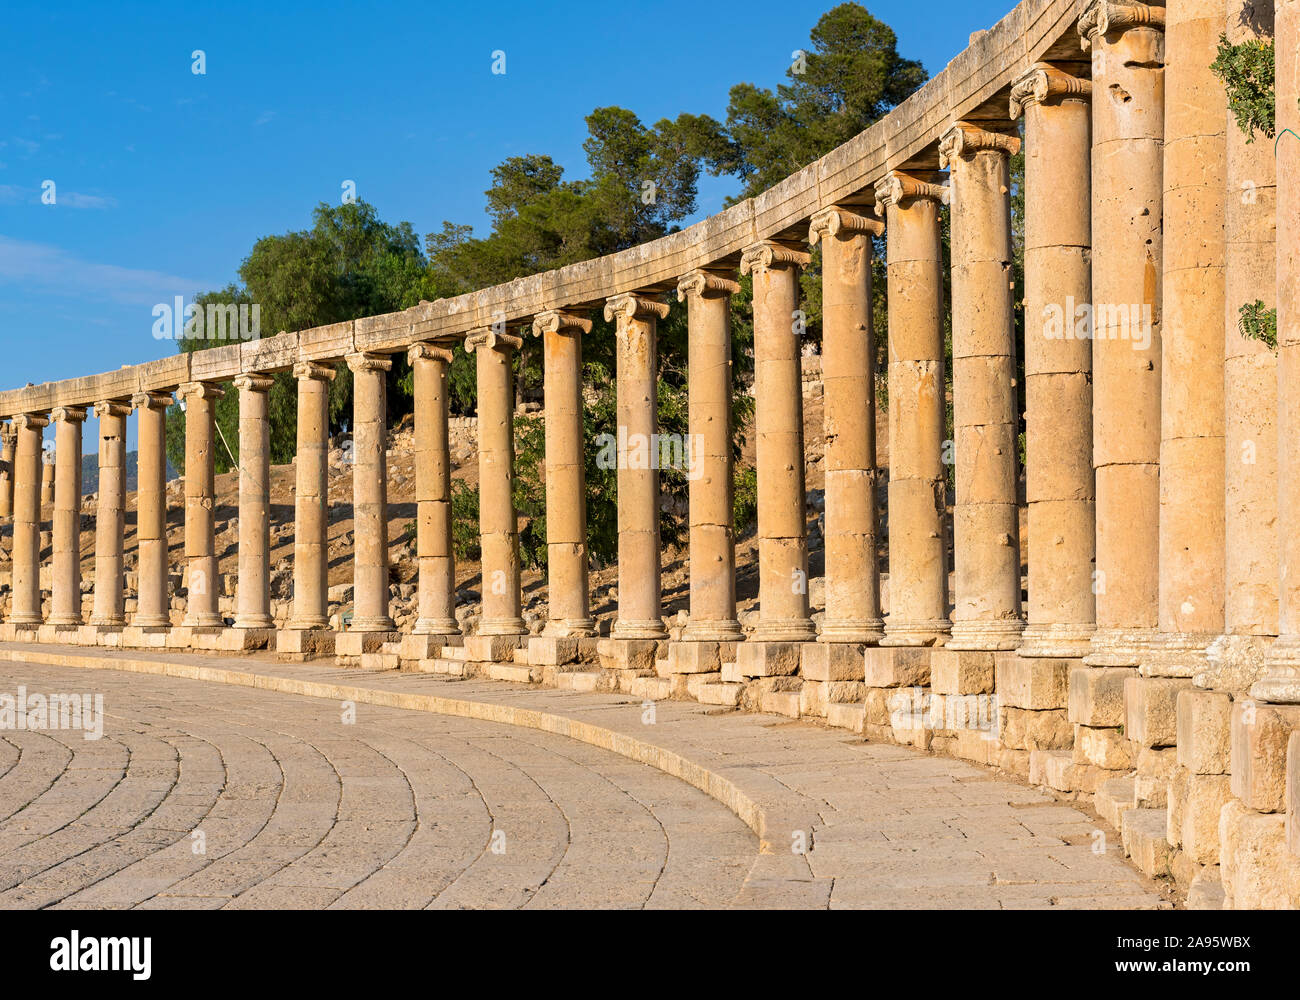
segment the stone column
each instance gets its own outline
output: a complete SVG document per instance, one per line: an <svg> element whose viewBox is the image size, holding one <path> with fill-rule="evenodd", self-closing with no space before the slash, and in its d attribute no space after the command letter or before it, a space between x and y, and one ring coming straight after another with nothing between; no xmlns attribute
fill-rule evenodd
<svg viewBox="0 0 1300 1000"><path fill-rule="evenodd" d="M482 619L477 634L486 637L516 637L528 633L521 616L522 599L517 517L512 498L514 475L513 381L510 353L521 347L522 338L485 328L466 337L465 349L476 354L478 430L479 434ZM483 659L495 659L507 643L487 643L492 648L481 654ZM484 645L467 642L467 646Z"/></svg>
<svg viewBox="0 0 1300 1000"><path fill-rule="evenodd" d="M173 401L169 393L151 392L134 395L132 403L138 414L138 478L137 501L138 575L138 604L132 625L144 628L162 628L171 626L168 595L169 560L168 556L167 523L165 420L166 411Z"/></svg>
<svg viewBox="0 0 1300 1000"><path fill-rule="evenodd" d="M1251 696L1268 703L1300 704L1300 544L1295 527L1300 516L1300 178L1294 170L1277 170L1276 263L1278 354L1277 409L1278 470L1279 636L1266 661L1266 674L1251 687ZM1294 135L1285 134L1288 129L1300 135L1300 0L1275 0L1276 95L1276 130L1281 142L1291 144L1281 163L1295 163L1297 146Z"/></svg>
<svg viewBox="0 0 1300 1000"><path fill-rule="evenodd" d="M58 407L51 414L56 426L56 477L53 522L53 560L51 613L47 624L72 628L82 625L80 549L82 478L82 440L86 409L77 407Z"/></svg>
<svg viewBox="0 0 1300 1000"><path fill-rule="evenodd" d="M939 211L948 194L944 187L897 171L876 186L877 215L886 215L889 311L889 400L890 466L888 489L889 533L889 609L883 646L943 645L949 635L946 526L946 477L942 457L945 435L945 409L942 264Z"/></svg>
<svg viewBox="0 0 1300 1000"><path fill-rule="evenodd" d="M270 439L268 394L274 383L270 377L258 374L241 374L233 382L240 394L238 593L237 615L233 626L238 629L270 629L274 624L270 612Z"/></svg>
<svg viewBox="0 0 1300 1000"><path fill-rule="evenodd" d="M124 563L126 419L132 410L128 402L110 400L97 403L93 409L99 425L98 503L95 516L96 524L94 602L91 625L106 629L118 629L125 625Z"/></svg>
<svg viewBox="0 0 1300 1000"><path fill-rule="evenodd" d="M618 617L610 633L613 639L654 640L668 637L662 623L661 590L657 416L657 321L668 316L669 305L629 293L606 300L604 318L617 323L617 404L618 564Z"/></svg>
<svg viewBox="0 0 1300 1000"><path fill-rule="evenodd" d="M734 471L732 417L733 371L731 353L730 297L741 289L738 283L727 276L697 269L679 279L678 300L688 305L688 419L690 439L689 498L690 614L682 639L691 642L736 642L743 637L737 616L734 511Z"/></svg>
<svg viewBox="0 0 1300 1000"><path fill-rule="evenodd" d="M816 640L816 631L809 608L804 438L803 431L801 347L798 334L799 270L809 264L811 255L769 240L746 248L741 257L741 274L753 274L755 385L755 410L760 604L758 625L749 640L754 643L784 643Z"/></svg>
<svg viewBox="0 0 1300 1000"><path fill-rule="evenodd" d="M293 370L298 386L296 457L294 575L293 615L286 629L293 631L321 630L328 627L328 468L329 386L337 374L334 368L309 362L297 364Z"/></svg>
<svg viewBox="0 0 1300 1000"><path fill-rule="evenodd" d="M562 638L595 636L595 624L590 612L584 457L585 443L582 388L582 336L591 331L591 319L559 311L540 313L534 320L534 331L543 338L545 409L545 475L548 569L549 617L542 635Z"/></svg>
<svg viewBox="0 0 1300 1000"><path fill-rule="evenodd" d="M1092 456L1092 343L1087 319L1091 306L1091 82L1041 62L1016 81L1011 92L1011 116L1025 118L1025 252L1026 488L1028 512L1028 622L1019 654L1025 657L1079 658L1087 653L1097 614L1091 576L1095 557L1095 492Z"/></svg>
<svg viewBox="0 0 1300 1000"><path fill-rule="evenodd" d="M192 382L181 386L177 393L186 404L185 449L185 550L187 565L187 612L183 625L194 628L218 628L224 626L224 619L218 610L219 584L220 578L215 546L215 402L224 396L224 390L210 383Z"/></svg>
<svg viewBox="0 0 1300 1000"><path fill-rule="evenodd" d="M0 518L9 518L13 516L14 508L14 468L16 437L16 430L12 423L4 423L0 428Z"/></svg>
<svg viewBox="0 0 1300 1000"><path fill-rule="evenodd" d="M1024 628L1021 603L1018 495L1018 409L1016 391L1015 325L1011 267L1011 249L1009 157L1019 151L1020 139L959 122L945 134L940 144L941 162L950 169L956 490L954 516L955 610L949 648L988 651L1016 648Z"/></svg>
<svg viewBox="0 0 1300 1000"><path fill-rule="evenodd" d="M43 432L49 421L45 416L25 414L13 418L13 425L16 429L14 523L12 561L13 566L11 624L32 626L42 624L40 573L41 478L42 474Z"/></svg>
<svg viewBox="0 0 1300 1000"><path fill-rule="evenodd" d="M55 496L56 469L54 456L46 453L43 457L42 476L40 498L42 510L52 512Z"/></svg>
<svg viewBox="0 0 1300 1000"><path fill-rule="evenodd" d="M1276 307L1276 163L1270 139L1260 133L1248 138L1237 125L1227 112L1225 226L1225 360L1224 364L1225 456L1225 640L1222 651L1223 669L1211 671L1203 686L1242 691L1253 680L1267 648L1278 631L1277 446L1278 357L1268 345L1242 335L1240 307L1258 301L1267 309ZM1231 43L1272 37L1273 3L1254 0L1228 0L1226 28Z"/></svg>
<svg viewBox="0 0 1300 1000"><path fill-rule="evenodd" d="M418 617L413 632L418 635L452 636L461 633L455 614L456 579L452 527L448 376L452 355L448 348L432 344L414 344L407 353L414 372L415 404L415 449L417 508L417 551L419 563Z"/></svg>
<svg viewBox="0 0 1300 1000"><path fill-rule="evenodd" d="M389 612L389 572L387 518L387 430L386 377L392 366L391 359L373 354L353 354L346 359L354 376L353 387L353 475L355 543L354 562L354 613L349 631L357 633L382 633L394 631L395 626Z"/></svg>
<svg viewBox="0 0 1300 1000"><path fill-rule="evenodd" d="M1097 625L1087 663L1097 666L1136 667L1153 637L1158 618L1158 594L1161 404L1162 253L1164 68L1164 8L1113 0L1092 0L1080 18L1078 32L1092 52L1094 89L1092 166L1094 435L1097 537L1096 575Z"/></svg>
<svg viewBox="0 0 1300 1000"><path fill-rule="evenodd" d="M809 243L822 245L823 327L822 362L824 387L825 465L825 617L819 638L823 642L859 644L879 642L883 635L879 593L875 381L876 338L872 323L872 237L884 234L883 222L846 208L832 207L812 216Z"/></svg>

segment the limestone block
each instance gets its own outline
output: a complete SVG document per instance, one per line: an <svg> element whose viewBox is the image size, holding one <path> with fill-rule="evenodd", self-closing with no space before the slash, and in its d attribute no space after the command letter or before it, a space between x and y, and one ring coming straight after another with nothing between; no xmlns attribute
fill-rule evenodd
<svg viewBox="0 0 1300 1000"><path fill-rule="evenodd" d="M994 653L986 651L964 650L937 648L930 652L930 685L933 692L942 695L959 695L993 693L994 688Z"/></svg>
<svg viewBox="0 0 1300 1000"><path fill-rule="evenodd" d="M1179 842L1184 852L1197 864L1208 865L1218 863L1220 850L1219 825L1220 813L1231 797L1230 780L1227 775L1203 775L1186 772L1184 794L1179 815Z"/></svg>
<svg viewBox="0 0 1300 1000"><path fill-rule="evenodd" d="M658 643L653 640L642 640L602 639L598 645L598 654L601 664L607 669L653 671L657 657Z"/></svg>
<svg viewBox="0 0 1300 1000"><path fill-rule="evenodd" d="M825 688L827 682L804 680L799 691L799 716L818 717L824 718L826 714L826 695Z"/></svg>
<svg viewBox="0 0 1300 1000"><path fill-rule="evenodd" d="M1113 771L1126 770L1132 767L1133 761L1132 745L1119 730L1109 727L1097 728L1076 724L1074 730L1073 760L1077 763L1091 765Z"/></svg>
<svg viewBox="0 0 1300 1000"><path fill-rule="evenodd" d="M1171 851L1166 836L1166 818L1164 809L1135 808L1124 813L1122 823L1122 840L1124 851L1144 873L1151 877L1158 877L1169 873Z"/></svg>
<svg viewBox="0 0 1300 1000"><path fill-rule="evenodd" d="M536 666L559 666L575 662L579 656L579 637L541 636L531 636L527 641L529 664ZM436 639L442 637L430 637Z"/></svg>
<svg viewBox="0 0 1300 1000"><path fill-rule="evenodd" d="M1100 817L1117 830L1122 829L1123 813L1136 807L1134 780L1130 777L1110 777L1100 783L1094 799L1094 806Z"/></svg>
<svg viewBox="0 0 1300 1000"><path fill-rule="evenodd" d="M1300 732L1292 732L1288 742L1286 790L1286 830L1288 851L1293 857L1300 858Z"/></svg>
<svg viewBox="0 0 1300 1000"><path fill-rule="evenodd" d="M863 696L864 723L876 726L889 726L891 710L889 706L889 699L894 689L886 688L866 687Z"/></svg>
<svg viewBox="0 0 1300 1000"><path fill-rule="evenodd" d="M830 643L818 642L802 644L800 673L804 678L816 681L862 681L864 677L864 646L852 643Z"/></svg>
<svg viewBox="0 0 1300 1000"><path fill-rule="evenodd" d="M1186 688L1178 692L1177 707L1177 753L1180 764L1194 774L1227 774L1229 766L1232 700L1227 693Z"/></svg>
<svg viewBox="0 0 1300 1000"><path fill-rule="evenodd" d="M927 686L930 679L930 660L933 649L926 647L868 647L864 653L864 664L865 682L868 686L881 688L894 687Z"/></svg>
<svg viewBox="0 0 1300 1000"><path fill-rule="evenodd" d="M1136 675L1136 668L1122 667L1109 667L1103 668L1079 667L1070 672L1068 707L1070 721L1076 724L1095 728L1104 727L1118 727L1124 725L1124 684L1127 679Z"/></svg>
<svg viewBox="0 0 1300 1000"><path fill-rule="evenodd" d="M863 713L861 705L849 704L832 704L827 705L827 724L834 727L847 729L860 734L863 730Z"/></svg>
<svg viewBox="0 0 1300 1000"><path fill-rule="evenodd" d="M1068 706L1069 676L1071 669L1079 666L1078 660L1029 657L1021 657L1013 653L1002 652L995 656L995 687L1000 706L1033 710L1062 709Z"/></svg>
<svg viewBox="0 0 1300 1000"><path fill-rule="evenodd" d="M755 641L751 640L741 643L737 648L736 664L741 674L746 677L761 677L793 676L798 674L801 660L801 643L773 642Z"/></svg>
<svg viewBox="0 0 1300 1000"><path fill-rule="evenodd" d="M1183 678L1147 677L1133 676L1125 679L1125 724L1127 737L1143 747L1170 747L1175 745L1177 737L1177 698L1179 691L1191 688L1191 680Z"/></svg>
<svg viewBox="0 0 1300 1000"><path fill-rule="evenodd" d="M1225 908L1225 897L1221 869L1215 864L1204 868L1194 876L1189 888L1186 904L1188 910L1221 910Z"/></svg>
<svg viewBox="0 0 1300 1000"><path fill-rule="evenodd" d="M1014 708L1002 708L999 713L999 739L1003 746L1009 749L1029 751L1069 749L1074 735L1065 710L1030 711Z"/></svg>
<svg viewBox="0 0 1300 1000"><path fill-rule="evenodd" d="M1284 880L1278 877L1285 863L1285 818L1281 815L1254 811L1235 798L1230 798L1221 811L1219 820L1220 862L1225 893L1233 909L1282 909L1291 906Z"/></svg>
<svg viewBox="0 0 1300 1000"><path fill-rule="evenodd" d="M1285 807L1287 748L1291 733L1300 727L1300 706L1266 704L1247 699L1234 702L1231 721L1231 777L1232 793L1249 809L1264 813L1281 812Z"/></svg>

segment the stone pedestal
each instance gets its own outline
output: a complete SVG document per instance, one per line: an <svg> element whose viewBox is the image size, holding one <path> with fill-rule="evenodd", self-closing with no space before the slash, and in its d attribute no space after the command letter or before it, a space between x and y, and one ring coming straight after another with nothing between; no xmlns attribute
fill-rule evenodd
<svg viewBox="0 0 1300 1000"><path fill-rule="evenodd" d="M618 615L610 638L641 641L668 638L662 622L659 511L659 488L657 416L657 320L668 316L669 305L634 295L620 295L605 302L604 316L617 325L618 515Z"/></svg>
<svg viewBox="0 0 1300 1000"><path fill-rule="evenodd" d="M876 342L872 319L872 238L884 234L882 221L838 206L818 213L811 221L809 241L822 246L823 292L823 366L825 446L825 614L819 641L852 644L878 643L884 634L880 606L878 543L875 378Z"/></svg>
<svg viewBox="0 0 1300 1000"><path fill-rule="evenodd" d="M185 535L187 610L183 625L192 628L221 628L226 622L218 610L219 578L218 560L215 551L215 402L224 396L224 390L210 383L192 382L179 387L178 395L186 405L185 440L186 450L185 473Z"/></svg>
<svg viewBox="0 0 1300 1000"><path fill-rule="evenodd" d="M448 348L430 344L416 344L407 353L413 368L415 389L415 449L417 508L417 552L419 563L418 617L413 630L417 635L454 636L461 632L455 616L455 561L452 538L451 465L449 438L449 399L447 377L452 355Z"/></svg>
<svg viewBox="0 0 1300 1000"><path fill-rule="evenodd" d="M471 334L465 342L465 350L476 353L480 483L480 525L482 580L482 617L478 632L480 636L521 636L528 632L521 616L522 601L516 513L512 499L514 450L511 354L521 346L521 338L487 328Z"/></svg>
<svg viewBox="0 0 1300 1000"><path fill-rule="evenodd" d="M753 276L755 367L755 426L757 477L759 582L759 623L737 662L759 667L768 654L755 659L752 644L788 644L817 638L809 607L801 359L798 270L808 264L811 255L771 241L748 247L741 257L741 272Z"/></svg>
<svg viewBox="0 0 1300 1000"><path fill-rule="evenodd" d="M585 445L582 386L582 336L591 331L590 318L557 311L540 314L534 319L534 332L542 338L545 375L545 477L549 613L543 634L553 638L593 637L596 632L590 609L586 508Z"/></svg>
<svg viewBox="0 0 1300 1000"><path fill-rule="evenodd" d="M708 644L736 642L742 636L736 612L736 576L734 522L734 472L732 420L733 371L731 353L730 296L739 291L739 284L727 276L697 269L682 277L678 285L678 299L687 303L689 384L688 413L690 440L689 494L690 526L690 613L683 640Z"/></svg>
<svg viewBox="0 0 1300 1000"><path fill-rule="evenodd" d="M945 435L945 412L942 256L938 210L946 198L946 189L921 177L895 172L875 188L877 215L886 215L889 294L889 391L890 475L888 487L890 612L886 620L884 645L942 645L949 635L946 476L942 458Z"/></svg>

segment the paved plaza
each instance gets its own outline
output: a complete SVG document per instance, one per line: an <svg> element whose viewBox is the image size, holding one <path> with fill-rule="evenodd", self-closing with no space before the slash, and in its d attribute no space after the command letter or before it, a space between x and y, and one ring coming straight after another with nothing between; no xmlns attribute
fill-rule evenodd
<svg viewBox="0 0 1300 1000"><path fill-rule="evenodd" d="M1117 836L1084 812L972 765L772 716L713 710L688 702L647 703L620 695L587 694L393 671L383 673L178 654L85 655L73 649L5 646L1 692L103 694L103 738L65 730L0 732L0 907L111 908L914 907L1152 907L1168 905L1159 889L1122 860Z"/></svg>

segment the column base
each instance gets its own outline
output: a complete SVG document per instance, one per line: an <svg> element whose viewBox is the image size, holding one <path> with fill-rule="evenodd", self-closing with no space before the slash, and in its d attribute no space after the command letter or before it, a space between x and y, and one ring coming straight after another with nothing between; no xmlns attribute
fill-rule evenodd
<svg viewBox="0 0 1300 1000"><path fill-rule="evenodd" d="M1140 665L1140 672L1146 677L1191 677L1207 668L1210 662L1208 650L1218 636L1212 633L1177 633L1157 632L1147 646Z"/></svg>
<svg viewBox="0 0 1300 1000"><path fill-rule="evenodd" d="M104 616L92 616L88 624L91 626L102 629L114 629L119 630L126 626L127 622L125 616L118 617Z"/></svg>
<svg viewBox="0 0 1300 1000"><path fill-rule="evenodd" d="M395 622L389 616L358 617L354 616L344 633L390 633L396 630Z"/></svg>
<svg viewBox="0 0 1300 1000"><path fill-rule="evenodd" d="M444 636L460 635L461 631L457 620L453 618L419 618L412 629L412 635Z"/></svg>
<svg viewBox="0 0 1300 1000"><path fill-rule="evenodd" d="M924 621L897 621L887 617L884 628L885 634L880 642L880 646L944 646L951 632L952 624L948 619L940 619Z"/></svg>
<svg viewBox="0 0 1300 1000"><path fill-rule="evenodd" d="M741 641L744 637L743 630L738 620L700 620L690 619L682 633L680 641L692 643L732 643Z"/></svg>
<svg viewBox="0 0 1300 1000"><path fill-rule="evenodd" d="M801 645L800 675L807 680L825 682L865 682L865 649L871 644L863 642L839 642L828 640L824 629L816 643L806 643Z"/></svg>
<svg viewBox="0 0 1300 1000"><path fill-rule="evenodd" d="M1030 623L1025 628L1017 651L1020 656L1029 658L1080 659L1090 652L1092 637L1096 630L1095 624L1044 624Z"/></svg>
<svg viewBox="0 0 1300 1000"><path fill-rule="evenodd" d="M44 624L44 620L42 616L38 614L14 614L9 618L8 623L16 626L25 627L36 627Z"/></svg>
<svg viewBox="0 0 1300 1000"><path fill-rule="evenodd" d="M332 656L335 650L336 640L336 632L322 629L305 629L289 627L278 632L276 636L275 651L279 659L291 662L301 662L318 657Z"/></svg>
<svg viewBox="0 0 1300 1000"><path fill-rule="evenodd" d="M192 615L187 615L180 625L185 628L226 628L226 622L223 616L215 612L202 612Z"/></svg>
<svg viewBox="0 0 1300 1000"><path fill-rule="evenodd" d="M811 619L805 618L766 620L762 619L760 607L760 620L752 635L748 638L747 643L775 644L815 641L817 637L816 625Z"/></svg>
<svg viewBox="0 0 1300 1000"><path fill-rule="evenodd" d="M848 620L824 620L818 638L818 642L837 644L849 643L866 644L877 644L884 638L885 632L883 619L868 619Z"/></svg>
<svg viewBox="0 0 1300 1000"><path fill-rule="evenodd" d="M528 634L528 628L522 618L516 617L499 619L485 619L480 622L477 634L481 636L523 636Z"/></svg>
<svg viewBox="0 0 1300 1000"><path fill-rule="evenodd" d="M326 630L330 628L329 619L323 616L306 618L294 618L284 626L284 631Z"/></svg>
<svg viewBox="0 0 1300 1000"><path fill-rule="evenodd" d="M589 618L582 619L548 619L540 635L547 638L564 639L591 638L597 635L595 620Z"/></svg>
<svg viewBox="0 0 1300 1000"><path fill-rule="evenodd" d="M465 638L458 632L454 634L414 633L403 636L401 642L400 658L405 661L417 661L436 659L442 654L445 647L452 646L461 647Z"/></svg>
<svg viewBox="0 0 1300 1000"><path fill-rule="evenodd" d="M683 639L669 644L666 659L659 661L658 671L663 675L682 674L689 675L721 673L725 653L728 662L734 662L735 651L737 647L735 641L726 643L708 640Z"/></svg>
<svg viewBox="0 0 1300 1000"><path fill-rule="evenodd" d="M515 633L481 633L477 635L464 637L465 659L470 662L493 663L513 662L515 650L525 642L525 636Z"/></svg>
<svg viewBox="0 0 1300 1000"><path fill-rule="evenodd" d="M243 616L237 617L232 627L237 630L274 630L274 621L270 616L266 614L246 617Z"/></svg>
<svg viewBox="0 0 1300 1000"><path fill-rule="evenodd" d="M749 678L787 676L797 676L801 664L804 642L773 641L751 638L737 645L736 656L736 669L741 676Z"/></svg>
<svg viewBox="0 0 1300 1000"><path fill-rule="evenodd" d="M619 618L611 630L610 638L621 640L637 640L654 641L670 638L668 633L664 628L661 620L634 621Z"/></svg>
<svg viewBox="0 0 1300 1000"><path fill-rule="evenodd" d="M130 627L149 630L166 629L171 627L171 620L169 616L163 615L144 615L138 614L130 621Z"/></svg>
<svg viewBox="0 0 1300 1000"><path fill-rule="evenodd" d="M1130 629L1098 627L1092 637L1089 651L1083 658L1084 665L1091 667L1140 667L1147 648L1159 633L1154 629Z"/></svg>
<svg viewBox="0 0 1300 1000"><path fill-rule="evenodd" d="M85 620L79 615L51 615L44 624L61 628L73 628L82 626Z"/></svg>
<svg viewBox="0 0 1300 1000"><path fill-rule="evenodd" d="M1014 650L1020 646L1025 625L1022 619L955 621L952 625L950 636L945 644L948 648L961 650L990 652Z"/></svg>
<svg viewBox="0 0 1300 1000"><path fill-rule="evenodd" d="M1260 701L1277 704L1300 704L1300 638L1291 634L1279 638L1273 645L1266 662L1264 675L1250 687L1250 697Z"/></svg>
<svg viewBox="0 0 1300 1000"><path fill-rule="evenodd" d="M379 629L369 630L359 629L354 626L347 631L337 634L335 640L335 657L340 660L358 660L366 654L380 652L382 647L387 643L399 641L401 637L397 631Z"/></svg>

